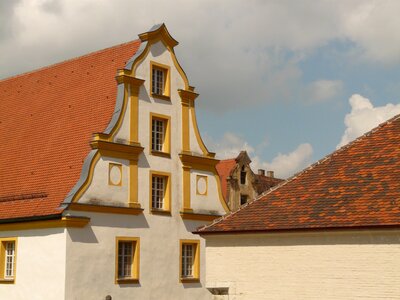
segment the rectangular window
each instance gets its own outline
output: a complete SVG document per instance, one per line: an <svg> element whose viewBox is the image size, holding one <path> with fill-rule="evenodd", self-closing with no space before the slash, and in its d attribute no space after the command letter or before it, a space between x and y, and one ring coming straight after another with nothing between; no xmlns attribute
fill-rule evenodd
<svg viewBox="0 0 400 300"><path fill-rule="evenodd" d="M157 119L152 119L152 150L161 152L163 149L165 134L165 123L163 120Z"/></svg>
<svg viewBox="0 0 400 300"><path fill-rule="evenodd" d="M159 95L163 95L164 93L164 81L165 75L163 70L162 69L154 68L152 70L152 93Z"/></svg>
<svg viewBox="0 0 400 300"><path fill-rule="evenodd" d="M165 177L157 176L153 176L152 179L152 208L159 209L164 209L165 186Z"/></svg>
<svg viewBox="0 0 400 300"><path fill-rule="evenodd" d="M199 281L199 246L200 244L198 240L180 240L180 259L181 257L180 266L180 275L181 281Z"/></svg>
<svg viewBox="0 0 400 300"><path fill-rule="evenodd" d="M16 260L16 238L7 238L5 239L0 239L0 282L12 282L15 280Z"/></svg>
<svg viewBox="0 0 400 300"><path fill-rule="evenodd" d="M242 205L246 203L247 203L247 199L248 199L247 195L240 195L240 205Z"/></svg>
<svg viewBox="0 0 400 300"><path fill-rule="evenodd" d="M153 213L161 212L162 213L166 213L164 212L170 213L170 173L154 171L150 171L150 183L151 181L150 189L150 206Z"/></svg>
<svg viewBox="0 0 400 300"><path fill-rule="evenodd" d="M246 175L245 166L242 166L240 174L240 183L242 184L246 184Z"/></svg>
<svg viewBox="0 0 400 300"><path fill-rule="evenodd" d="M139 279L139 238L123 237L117 237L116 254L116 283L126 283L137 282Z"/></svg>
<svg viewBox="0 0 400 300"><path fill-rule="evenodd" d="M153 62L150 62L151 74L151 93L153 97L168 100L170 99L170 67L159 63Z"/></svg>
<svg viewBox="0 0 400 300"><path fill-rule="evenodd" d="M150 125L151 137L150 135L151 154L156 155L170 157L170 117L165 115L150 113Z"/></svg>

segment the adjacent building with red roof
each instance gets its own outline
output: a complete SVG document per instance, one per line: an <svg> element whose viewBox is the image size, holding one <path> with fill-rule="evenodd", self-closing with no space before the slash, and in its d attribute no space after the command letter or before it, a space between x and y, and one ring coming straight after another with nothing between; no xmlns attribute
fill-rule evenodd
<svg viewBox="0 0 400 300"><path fill-rule="evenodd" d="M241 299L353 299L380 298L396 299L400 294L400 278L398 274L400 265L400 114L354 141L329 155L291 178L279 184L235 211L199 229L198 233L207 239L207 283L229 295L240 295Z"/></svg>

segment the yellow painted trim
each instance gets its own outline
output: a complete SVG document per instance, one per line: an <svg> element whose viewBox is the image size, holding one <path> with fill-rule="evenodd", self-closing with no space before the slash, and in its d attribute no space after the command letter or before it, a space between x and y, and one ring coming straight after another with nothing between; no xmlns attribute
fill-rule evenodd
<svg viewBox="0 0 400 300"><path fill-rule="evenodd" d="M55 220L31 221L26 222L12 223L0 224L0 231L26 230L36 229L51 228L58 228L62 227L67 228L65 227L80 228L85 227L89 222L91 218L83 217L66 217L68 216Z"/></svg>
<svg viewBox="0 0 400 300"><path fill-rule="evenodd" d="M191 91L181 90L181 88L178 92L181 98L182 112L182 151L190 151L190 137L189 112L191 104L198 95L198 94L195 93Z"/></svg>
<svg viewBox="0 0 400 300"><path fill-rule="evenodd" d="M196 282L200 281L200 240L182 239L181 239L179 243L180 250L179 265L179 281L182 283ZM195 255L194 253L193 273L193 277L187 278L182 277L182 245L186 245L184 244L189 244L194 245Z"/></svg>
<svg viewBox="0 0 400 300"><path fill-rule="evenodd" d="M130 112L132 117L137 116L136 118L130 120L130 134L131 142L137 142L137 136L135 137L135 130L138 130L138 114L135 115L135 110L138 110L138 96L140 87L144 82L144 80L131 76L129 71L122 69L123 70L118 70L116 78L118 84L124 84L124 89L123 102L120 114L115 126L112 128L110 133L106 135L108 141L112 141L115 135L119 130L125 118L127 107L128 101L130 97L131 103L131 108ZM130 89L131 93L128 93Z"/></svg>
<svg viewBox="0 0 400 300"><path fill-rule="evenodd" d="M185 220L191 220L208 221L210 222L222 216L218 215L200 214L195 213L181 212L180 211L181 218Z"/></svg>
<svg viewBox="0 0 400 300"><path fill-rule="evenodd" d="M183 206L182 210L185 212L191 212L193 211L191 208L191 185L190 176L191 176L190 172L191 168L189 167L183 166Z"/></svg>
<svg viewBox="0 0 400 300"><path fill-rule="evenodd" d="M159 41L161 41L170 53L175 67L183 80L185 85L185 89L188 90L190 86L188 79L184 71L180 65L177 59L173 49L178 43L178 42L171 37L169 33L164 24L157 30L152 32L148 32L140 34L139 37L142 42L147 42L146 48L143 51L137 58L133 64L132 63L132 68L130 72L131 76L135 76L137 68L147 56L150 50L151 46Z"/></svg>
<svg viewBox="0 0 400 300"><path fill-rule="evenodd" d="M140 274L140 238L138 237L116 237L115 258L115 281L114 279L115 284L120 284L137 283L139 282ZM125 242L130 242L134 243L134 251L132 259L132 264L131 268L132 272L132 277L130 278L118 278L118 263L119 243L120 241Z"/></svg>
<svg viewBox="0 0 400 300"><path fill-rule="evenodd" d="M171 117L166 115L150 112L150 118L149 116L150 121L149 126L149 154L153 155L157 155L166 157L170 157L171 149ZM156 120L160 120L164 122L165 122L165 134L163 147L163 151L156 151L152 150L152 125L153 119Z"/></svg>
<svg viewBox="0 0 400 300"><path fill-rule="evenodd" d="M155 214L170 214L171 210L171 173L151 170L149 172L149 207L150 213ZM165 209L159 210L161 209L154 209L152 206L152 178L153 176L157 176L164 177L166 182L165 187L164 201L164 205Z"/></svg>
<svg viewBox="0 0 400 300"><path fill-rule="evenodd" d="M87 189L92 181L94 170L95 167L100 158L100 154L98 150L97 152L90 163L88 176L87 177L85 180L85 182L80 186L78 190L74 195L72 199L72 202L74 202L78 201L83 194Z"/></svg>
<svg viewBox="0 0 400 300"><path fill-rule="evenodd" d="M179 43L174 39L172 37L169 33L164 23L157 29L158 30L146 32L138 35L142 42L147 41L149 41L162 39L164 43L173 48L174 47Z"/></svg>
<svg viewBox="0 0 400 300"><path fill-rule="evenodd" d="M190 179L185 178L185 168L187 173L188 171L190 176L190 169L212 172L216 181L219 197L220 202L226 213L230 211L225 201L223 196L221 187L220 178L217 171L215 167L219 160L207 156L203 156L193 155L189 152L183 152L179 154L183 167L183 191L184 203L183 212L189 212L184 208L190 208Z"/></svg>
<svg viewBox="0 0 400 300"><path fill-rule="evenodd" d="M93 140L89 143L92 149L98 149L101 155L102 156L106 156L116 158L126 159L133 160L138 160L139 156L142 152L144 148L138 143L124 144L111 142L100 139L100 135L95 135Z"/></svg>
<svg viewBox="0 0 400 300"><path fill-rule="evenodd" d="M96 212L101 213L120 214L133 215L137 215L143 213L143 209L134 207L125 207L98 205L87 204L75 203L71 203L67 210L76 211Z"/></svg>
<svg viewBox="0 0 400 300"><path fill-rule="evenodd" d="M196 175L196 195L205 196L208 194L208 176L202 175ZM199 180L201 179L205 179L206 187L206 188L204 193L200 193L198 189Z"/></svg>
<svg viewBox="0 0 400 300"><path fill-rule="evenodd" d="M170 80L171 75L171 71L170 66L159 63L154 61L150 61L150 79L149 77L150 83L150 88L149 90L151 97L170 101L171 92L170 94L171 88L171 78ZM153 93L153 87L152 82L153 82L152 78L153 74L153 69L157 69L162 71L164 74L165 79L164 84L164 90L162 94L157 94Z"/></svg>
<svg viewBox="0 0 400 300"><path fill-rule="evenodd" d="M129 163L129 196L128 203L130 207L138 208L142 207L141 206L138 199L138 161L136 160L130 160Z"/></svg>
<svg viewBox="0 0 400 300"><path fill-rule="evenodd" d="M217 185L218 195L220 202L226 213L230 212L230 210L227 204L224 199L224 197L222 193L222 189L219 175L218 175L216 171L214 174L214 177L216 181Z"/></svg>
<svg viewBox="0 0 400 300"><path fill-rule="evenodd" d="M122 165L120 164L113 163L109 163L108 181L108 185L115 186L122 186L122 180L123 176L122 169ZM111 177L111 171L115 166L119 171L121 175L119 182L115 183L112 182Z"/></svg>
<svg viewBox="0 0 400 300"><path fill-rule="evenodd" d="M187 166L197 170L201 170L213 172L214 174L215 166L218 164L219 160L211 157L205 156L194 155L190 152L181 152L179 155L181 161L184 166Z"/></svg>
<svg viewBox="0 0 400 300"><path fill-rule="evenodd" d="M0 238L0 284L15 284L16 280L17 262L17 258L18 238L16 237L6 237L4 238ZM13 269L14 273L12 278L5 278L5 268L6 270L5 261L5 243L8 242L14 242L14 264Z"/></svg>

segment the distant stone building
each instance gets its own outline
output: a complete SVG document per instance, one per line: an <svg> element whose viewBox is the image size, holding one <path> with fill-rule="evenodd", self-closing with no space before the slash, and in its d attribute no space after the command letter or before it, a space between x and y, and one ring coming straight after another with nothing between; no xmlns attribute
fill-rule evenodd
<svg viewBox="0 0 400 300"><path fill-rule="evenodd" d="M283 181L282 179L274 178L274 171L267 171L267 177L265 174L265 170L259 169L257 175L253 172L250 166L251 161L246 151L241 151L237 158L222 160L216 166L221 182L222 192L226 202L231 210L236 210L248 201L256 197L265 191Z"/></svg>

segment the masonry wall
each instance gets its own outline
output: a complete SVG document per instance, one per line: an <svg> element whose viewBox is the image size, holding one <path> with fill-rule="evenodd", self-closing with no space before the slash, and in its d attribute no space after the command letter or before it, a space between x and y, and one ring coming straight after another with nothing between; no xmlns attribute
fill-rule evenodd
<svg viewBox="0 0 400 300"><path fill-rule="evenodd" d="M207 277L206 281L208 287L229 287L229 296L220 296L214 299L228 299L232 300L257 299L398 299L400 295L400 231L366 231L282 234L215 236L207 237L206 256Z"/></svg>
<svg viewBox="0 0 400 300"><path fill-rule="evenodd" d="M15 280L14 284L0 284L0 299L15 300L45 300L64 299L65 285L65 256L66 236L64 228L53 228L49 229L40 229L32 230L0 232L0 238L13 237L17 237L16 258L16 267Z"/></svg>

